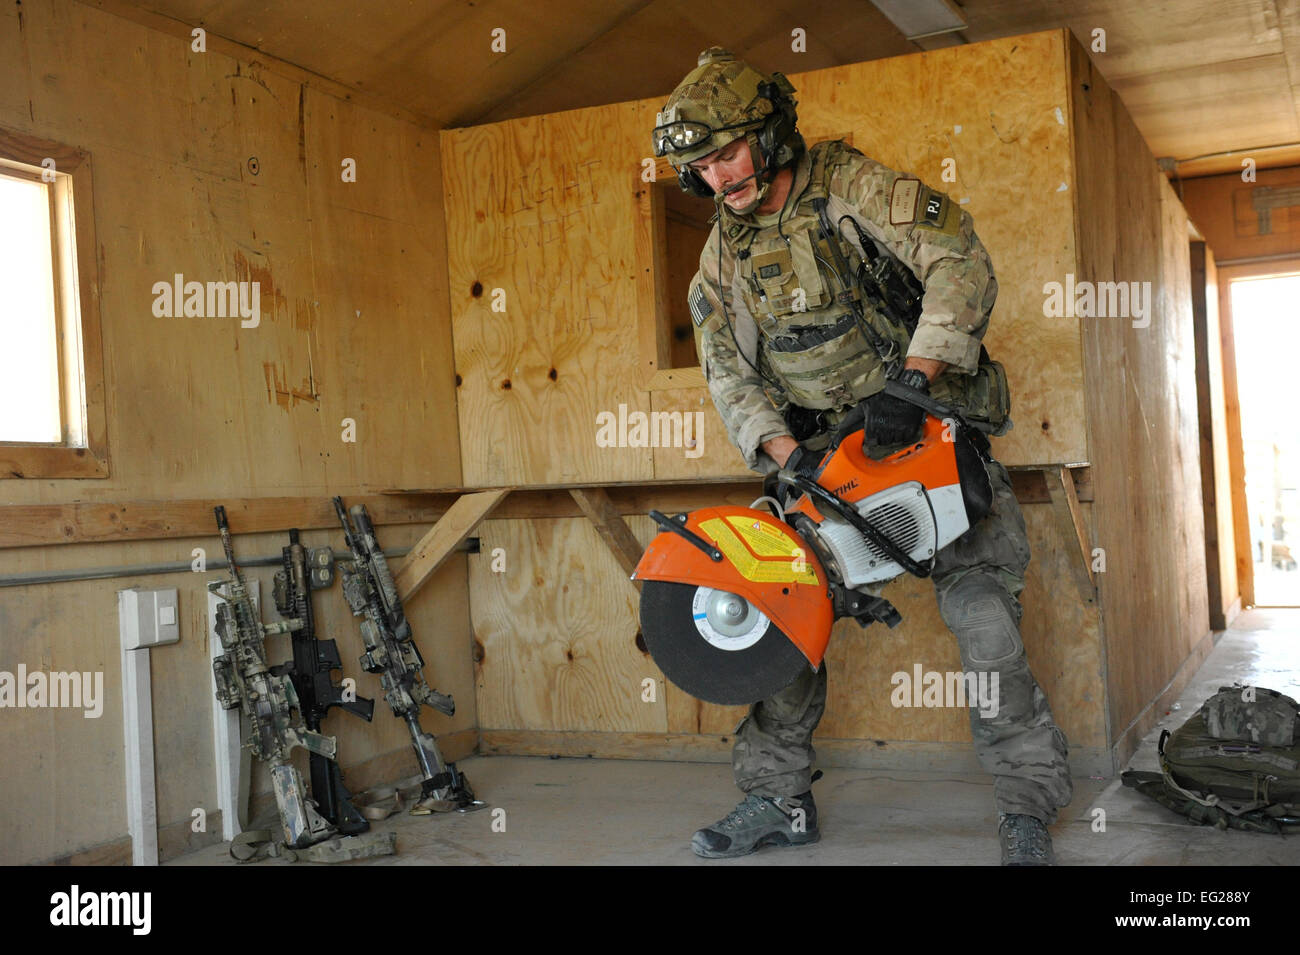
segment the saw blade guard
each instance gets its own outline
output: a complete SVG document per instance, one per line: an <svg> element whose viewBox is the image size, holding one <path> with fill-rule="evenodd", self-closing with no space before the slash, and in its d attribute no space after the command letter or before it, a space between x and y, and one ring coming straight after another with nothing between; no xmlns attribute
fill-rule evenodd
<svg viewBox="0 0 1300 955"><path fill-rule="evenodd" d="M687 513L685 522L674 521L684 530L713 546L718 560L683 534L662 530L650 543L634 571L633 578L697 585L741 596L775 623L815 668L820 665L830 638L833 617L828 578L814 551L794 530L770 514L751 508L720 506Z"/></svg>

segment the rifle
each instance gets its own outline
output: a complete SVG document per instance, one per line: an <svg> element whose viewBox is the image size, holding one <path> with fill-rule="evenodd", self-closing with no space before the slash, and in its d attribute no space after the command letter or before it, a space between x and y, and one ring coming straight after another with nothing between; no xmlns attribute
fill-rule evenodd
<svg viewBox="0 0 1300 955"><path fill-rule="evenodd" d="M226 652L212 661L218 702L225 710L240 707L251 728L243 744L270 766L274 793L287 847L298 848L321 841L334 833L334 827L319 814L313 801L307 797L300 772L290 763L290 751L299 746L326 759L335 758L336 740L304 727L301 706L292 681L268 668L263 640L266 635L300 631L305 623L300 617L273 624L262 624L235 559L224 507L218 505L214 510L231 577L228 581L209 582L208 589L218 596L216 631ZM219 592L224 583L227 594Z"/></svg>
<svg viewBox="0 0 1300 955"><path fill-rule="evenodd" d="M332 499L353 557L350 565L341 565L342 589L354 616L364 617L359 626L366 649L360 660L364 671L380 674L384 697L395 715L405 720L421 770L421 807L438 811L469 810L481 807L463 774L458 773L453 763L445 762L432 735L423 732L419 722L419 708L423 702L449 717L455 713L454 699L429 687L422 672L424 662L415 644L394 581L364 505L355 505L346 513L340 496Z"/></svg>
<svg viewBox="0 0 1300 955"><path fill-rule="evenodd" d="M323 719L331 707L338 707L369 722L372 718L374 701L363 697L346 698L343 688L333 683L332 672L343 668L336 641L316 639L310 591L327 587L333 582L333 555L328 548L305 548L300 542L298 529L291 529L289 546L282 548L283 569L276 573L273 592L277 611L285 619L301 621L302 626L292 632L293 661L272 668L272 674L289 676L295 689L301 714L309 731L318 733ZM316 752L310 752L311 793L322 816L341 832L348 835L368 831L369 823L351 801L351 793L345 788L337 761Z"/></svg>

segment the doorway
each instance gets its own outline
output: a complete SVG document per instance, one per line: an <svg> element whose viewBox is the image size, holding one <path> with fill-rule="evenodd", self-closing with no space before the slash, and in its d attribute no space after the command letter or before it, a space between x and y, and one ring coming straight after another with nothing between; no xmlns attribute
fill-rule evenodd
<svg viewBox="0 0 1300 955"><path fill-rule="evenodd" d="M1300 606L1300 422L1296 421L1300 398L1300 372L1290 366L1294 356L1300 355L1300 272L1234 279L1230 285L1232 323L1235 343L1251 561L1254 573L1254 602L1256 606Z"/></svg>

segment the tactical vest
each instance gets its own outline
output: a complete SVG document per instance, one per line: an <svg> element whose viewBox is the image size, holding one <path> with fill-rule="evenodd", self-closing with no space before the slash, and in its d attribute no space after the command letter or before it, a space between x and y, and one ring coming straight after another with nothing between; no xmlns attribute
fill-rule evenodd
<svg viewBox="0 0 1300 955"><path fill-rule="evenodd" d="M828 159L828 149L813 149L809 182L793 211L781 220L781 227L758 228L740 220L723 205L720 224L723 237L736 255L740 293L759 327L764 362L784 394L773 394L769 385L769 396L778 407L788 402L801 407L821 411L843 410L883 388L886 368L880 356L860 327L847 303L861 298L855 282L843 286L833 270L834 254L820 234L813 200L827 197L827 186L835 167ZM865 301L862 310L871 328L887 345L887 356L901 361L911 340L906 330L895 326ZM854 271L861 261L849 242L839 244Z"/></svg>
<svg viewBox="0 0 1300 955"><path fill-rule="evenodd" d="M742 220L720 203L719 224L722 239L735 254L739 282L734 290L742 295L758 326L761 338L759 369L779 383L779 391L766 382L767 396L779 410L789 404L821 413L822 426L833 426L847 409L884 388L888 361L902 363L910 343L910 332L881 314L871 301L865 299L853 278L862 261L852 242L838 241L839 250L850 266L846 286L834 270L835 255L819 231L815 200L828 198L831 176L853 153L814 147L809 153L811 168L808 182L793 211L776 226L758 227ZM979 373L972 377L952 368L932 382L931 395L938 400L958 406L976 422L988 424L995 434L1009 427L1009 394L1003 369L982 351ZM883 346L884 355L870 342L848 305L860 301L866 323Z"/></svg>

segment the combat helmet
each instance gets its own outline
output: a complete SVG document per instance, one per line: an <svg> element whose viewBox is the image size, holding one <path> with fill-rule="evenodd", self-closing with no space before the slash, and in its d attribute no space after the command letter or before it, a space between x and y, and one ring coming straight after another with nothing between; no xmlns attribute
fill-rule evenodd
<svg viewBox="0 0 1300 955"><path fill-rule="evenodd" d="M782 73L764 74L719 46L700 53L697 67L682 80L657 116L653 137L655 156L667 156L677 173L683 191L704 197L713 197L713 189L688 165L742 137L746 137L755 156L754 169L764 168L767 182L778 170L797 162L804 151L804 141L796 129L795 89Z"/></svg>

